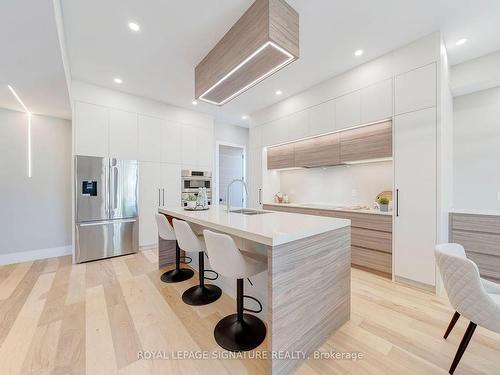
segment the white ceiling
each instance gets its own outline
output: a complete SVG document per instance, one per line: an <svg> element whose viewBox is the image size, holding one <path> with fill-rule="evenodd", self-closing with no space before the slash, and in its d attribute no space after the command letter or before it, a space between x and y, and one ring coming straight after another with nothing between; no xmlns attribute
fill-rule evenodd
<svg viewBox="0 0 500 375"><path fill-rule="evenodd" d="M22 111L24 110L7 88L8 84L12 86L30 111L36 114L48 115L63 118L71 118L71 110L58 37L52 0L2 0L0 6L0 107Z"/></svg>
<svg viewBox="0 0 500 375"><path fill-rule="evenodd" d="M301 56L299 60L220 108L203 103L192 106L194 87L194 67L250 5L253 0L105 0L62 0L63 15L70 66L73 78L110 88L192 109L214 114L219 121L242 125L246 124L240 115L252 113L351 68L439 29L443 30L449 53L451 64L455 64L500 49L500 1L494 0L287 0L300 14ZM70 112L51 0L2 0L0 16L0 41L3 48L0 66L0 107L17 105L4 89L4 83L12 83L32 111L66 117ZM140 24L141 32L133 34L126 26L131 19ZM461 47L455 47L455 40L466 36L470 41ZM365 49L362 57L353 57L353 51L359 48ZM124 81L122 85L116 85L112 79L119 75ZM279 98L273 94L276 89L284 90Z"/></svg>

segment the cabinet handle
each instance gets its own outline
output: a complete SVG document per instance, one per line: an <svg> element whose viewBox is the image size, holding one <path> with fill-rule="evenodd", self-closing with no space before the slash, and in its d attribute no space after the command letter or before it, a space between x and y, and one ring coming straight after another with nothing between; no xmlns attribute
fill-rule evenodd
<svg viewBox="0 0 500 375"><path fill-rule="evenodd" d="M259 205L262 204L262 197L261 192L262 194L262 190L260 187L258 190L258 201Z"/></svg>
<svg viewBox="0 0 500 375"><path fill-rule="evenodd" d="M161 189L158 189L158 206L161 206Z"/></svg>
<svg viewBox="0 0 500 375"><path fill-rule="evenodd" d="M164 207L165 203L165 190L166 189L162 188L162 200L163 204L162 204Z"/></svg>
<svg viewBox="0 0 500 375"><path fill-rule="evenodd" d="M396 216L399 217L399 189L396 189Z"/></svg>

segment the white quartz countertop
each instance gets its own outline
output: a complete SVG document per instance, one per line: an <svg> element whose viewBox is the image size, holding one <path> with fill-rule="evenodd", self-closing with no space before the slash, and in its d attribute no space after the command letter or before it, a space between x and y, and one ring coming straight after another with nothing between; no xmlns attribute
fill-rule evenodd
<svg viewBox="0 0 500 375"><path fill-rule="evenodd" d="M449 210L450 213L465 214L481 215L496 216L500 216L500 210L496 209L467 209L453 208Z"/></svg>
<svg viewBox="0 0 500 375"><path fill-rule="evenodd" d="M336 211L350 212L357 213L364 213L380 215L392 216L392 211L387 212L383 212L377 209L355 209L338 205L318 203L277 203L273 202L271 203L264 203L264 205L284 207L301 208L305 208L325 210Z"/></svg>
<svg viewBox="0 0 500 375"><path fill-rule="evenodd" d="M180 207L159 207L158 212L179 218L205 227L267 245L274 246L302 239L330 231L350 226L350 220L344 219L281 212L258 210L268 213L257 215L245 215L240 213L226 212L225 207L216 205L205 211L187 211Z"/></svg>

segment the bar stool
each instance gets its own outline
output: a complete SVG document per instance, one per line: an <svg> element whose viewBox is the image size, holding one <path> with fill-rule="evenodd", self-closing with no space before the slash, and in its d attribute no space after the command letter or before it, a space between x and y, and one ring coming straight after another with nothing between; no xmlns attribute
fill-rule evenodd
<svg viewBox="0 0 500 375"><path fill-rule="evenodd" d="M188 223L181 220L173 219L173 225L180 248L186 252L197 252L199 256L199 285L191 287L184 292L182 296L183 301L187 304L196 306L209 304L217 300L221 296L222 292L218 286L210 284L205 284L205 279L214 280L218 278L218 274L212 270L205 270L204 265L205 248L205 243L202 236L197 236L192 230ZM205 272L214 272L217 276L213 278L205 277Z"/></svg>
<svg viewBox="0 0 500 375"><path fill-rule="evenodd" d="M253 315L244 313L246 311L257 313L262 311L262 306L260 302L253 297L245 295L243 290L244 278L248 278L264 271L267 267L266 263L257 261L242 254L230 236L213 232L205 229L203 232L205 238L207 251L211 260L211 264L215 270L223 276L237 278L237 313L229 315L219 321L214 330L215 341L224 349L235 352L252 350L262 343L266 335L266 326L259 318ZM257 302L260 306L260 310L253 310L244 308L244 298L249 298Z"/></svg>
<svg viewBox="0 0 500 375"><path fill-rule="evenodd" d="M168 221L165 215L160 214L156 212L156 221L158 229L159 236L164 240L168 240L175 241L176 250L175 259L175 269L166 272L161 275L161 281L168 283L175 283L184 281L190 279L194 274L193 270L186 268L180 268L181 258L188 259L190 264L191 258L189 257L180 257L180 249L176 238L175 233L173 228Z"/></svg>

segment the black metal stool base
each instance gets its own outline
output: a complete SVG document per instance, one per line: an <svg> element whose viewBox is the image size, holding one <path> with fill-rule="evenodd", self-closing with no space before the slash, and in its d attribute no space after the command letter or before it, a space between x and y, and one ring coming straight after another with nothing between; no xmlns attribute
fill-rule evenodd
<svg viewBox="0 0 500 375"><path fill-rule="evenodd" d="M227 350L236 352L243 351L248 351L253 349L260 345L264 340L266 336L266 325L256 316L243 313L243 321L238 321L238 314L234 314L227 316L218 322L214 330L214 337L219 346Z"/></svg>
<svg viewBox="0 0 500 375"><path fill-rule="evenodd" d="M181 269L177 269L171 270L166 272L161 275L161 281L165 282L166 283L175 283L184 281L189 279L194 276L194 271L190 269L186 268L179 268Z"/></svg>
<svg viewBox="0 0 500 375"><path fill-rule="evenodd" d="M182 296L182 300L187 304L195 306L205 305L213 302L220 298L222 292L220 288L215 285L209 284L202 285L204 286L199 285L191 287L184 292Z"/></svg>

